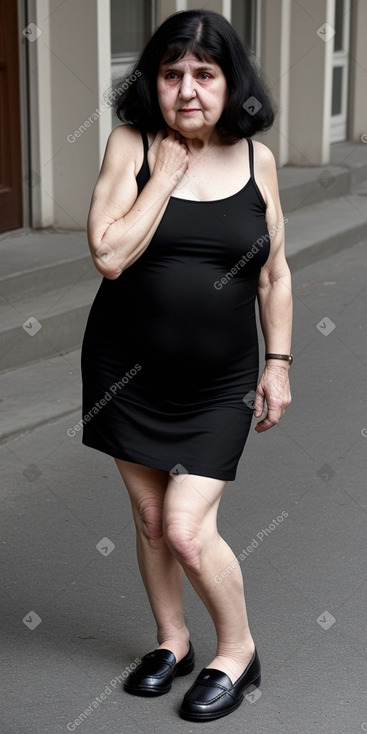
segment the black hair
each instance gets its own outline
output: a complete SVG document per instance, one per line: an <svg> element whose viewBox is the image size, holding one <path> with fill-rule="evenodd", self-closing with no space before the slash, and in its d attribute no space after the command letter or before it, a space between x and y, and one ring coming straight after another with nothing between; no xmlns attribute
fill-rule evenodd
<svg viewBox="0 0 367 734"><path fill-rule="evenodd" d="M146 45L138 60L124 77L114 84L111 103L117 116L121 121L155 133L167 127L159 106L157 91L157 78L159 66L162 60L173 62L183 57L187 51L191 51L200 61L214 60L221 68L226 78L227 86L227 102L220 118L217 123L217 129L230 143L271 128L277 110L267 85L251 53L246 51L231 24L220 14L213 11L199 9L175 13L166 19L156 30Z"/></svg>

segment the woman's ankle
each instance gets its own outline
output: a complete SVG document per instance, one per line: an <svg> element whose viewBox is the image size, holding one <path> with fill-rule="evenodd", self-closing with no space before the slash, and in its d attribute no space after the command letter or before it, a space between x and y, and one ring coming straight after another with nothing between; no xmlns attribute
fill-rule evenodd
<svg viewBox="0 0 367 734"><path fill-rule="evenodd" d="M256 646L252 636L248 636L243 640L232 643L218 641L216 655L226 657L232 657L240 659L244 659L248 657L249 654L253 654Z"/></svg>
<svg viewBox="0 0 367 734"><path fill-rule="evenodd" d="M189 632L186 626L178 634L176 630L170 633L168 630L164 635L161 634L157 636L158 648L162 648L171 650L175 656L178 663L188 653L189 647Z"/></svg>

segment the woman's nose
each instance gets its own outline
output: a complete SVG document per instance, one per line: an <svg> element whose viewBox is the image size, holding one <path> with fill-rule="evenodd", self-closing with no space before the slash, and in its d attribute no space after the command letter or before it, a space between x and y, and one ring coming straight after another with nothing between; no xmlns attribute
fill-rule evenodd
<svg viewBox="0 0 367 734"><path fill-rule="evenodd" d="M192 74L183 74L181 81L180 88L179 92L181 97L184 99L191 99L195 94L195 82L191 75Z"/></svg>

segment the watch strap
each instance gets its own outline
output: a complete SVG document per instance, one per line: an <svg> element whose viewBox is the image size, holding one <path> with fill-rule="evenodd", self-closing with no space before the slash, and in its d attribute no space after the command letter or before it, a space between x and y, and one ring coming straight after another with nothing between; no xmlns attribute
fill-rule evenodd
<svg viewBox="0 0 367 734"><path fill-rule="evenodd" d="M286 361L290 364L292 364L293 360L293 354L285 355L287 354L271 353L266 353L265 356L265 360L272 359L278 359Z"/></svg>

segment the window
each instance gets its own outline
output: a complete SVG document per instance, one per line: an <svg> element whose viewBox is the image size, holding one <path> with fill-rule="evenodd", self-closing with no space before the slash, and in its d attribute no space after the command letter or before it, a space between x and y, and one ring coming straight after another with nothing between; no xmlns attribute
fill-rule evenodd
<svg viewBox="0 0 367 734"><path fill-rule="evenodd" d="M231 5L231 23L239 36L246 49L252 51L259 59L260 55L260 24L261 0L232 0Z"/></svg>
<svg viewBox="0 0 367 734"><path fill-rule="evenodd" d="M110 0L111 4L111 49L112 59L128 57L134 57L141 51L151 34L152 21L151 2L146 0Z"/></svg>
<svg viewBox="0 0 367 734"><path fill-rule="evenodd" d="M333 66L332 87L331 132L331 142L339 142L345 140L347 136L348 91L349 56L351 0L335 0L334 30L335 28L332 68Z"/></svg>

